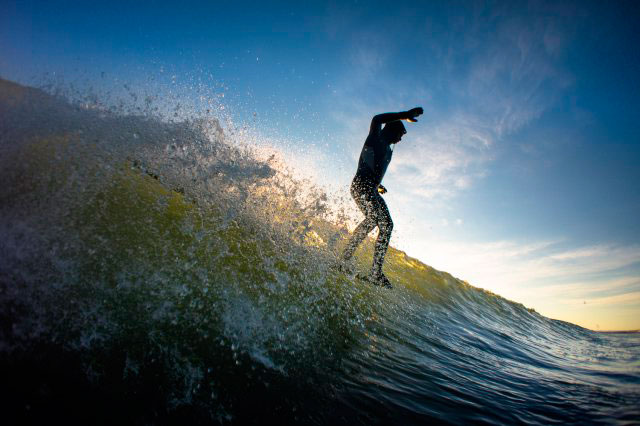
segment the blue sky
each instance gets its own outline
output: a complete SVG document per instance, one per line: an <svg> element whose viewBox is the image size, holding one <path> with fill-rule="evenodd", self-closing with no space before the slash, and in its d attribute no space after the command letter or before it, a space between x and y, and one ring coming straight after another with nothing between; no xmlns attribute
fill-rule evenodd
<svg viewBox="0 0 640 426"><path fill-rule="evenodd" d="M200 90L218 97L236 121L252 123L255 133L311 166L318 183L345 195L372 115L422 105L426 112L398 146L384 183L390 192L385 196L395 222L393 244L430 265L536 309L546 315L596 329L640 329L640 108L640 44L639 15L633 2L421 2L405 5L392 2L158 2L111 2L6 2L0 20L0 73L2 77L28 84L58 78L109 89L125 83L135 91L174 90L184 97L196 97Z"/></svg>

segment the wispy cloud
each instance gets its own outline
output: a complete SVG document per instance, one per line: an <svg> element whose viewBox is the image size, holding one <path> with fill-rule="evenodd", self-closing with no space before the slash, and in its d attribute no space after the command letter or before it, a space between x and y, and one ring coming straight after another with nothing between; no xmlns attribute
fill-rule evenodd
<svg viewBox="0 0 640 426"><path fill-rule="evenodd" d="M379 42L373 43L370 38L366 44L363 40L356 42L356 46L351 50L349 59L352 66L352 78L362 84L368 84L371 80L375 79L376 74L384 65L388 57L386 49L382 49Z"/></svg>
<svg viewBox="0 0 640 426"><path fill-rule="evenodd" d="M553 297L559 297L568 301L572 301L579 300L581 304L588 299L592 304L594 299L602 299L623 294L629 294L640 290L640 275L629 275L625 276L612 278L597 278L591 281L574 281L564 284L548 285L538 286L536 289L546 295Z"/></svg>
<svg viewBox="0 0 640 426"><path fill-rule="evenodd" d="M445 122L432 125L427 124L418 136L409 137L405 145L400 145L390 166L389 182L396 182L398 187L409 193L415 200L415 196L430 199L437 197L448 198L463 190L470 188L476 180L483 177L487 172L487 168L492 159L492 146L494 142L490 130L474 123L468 117L460 115ZM406 182L411 182L411 185L402 185Z"/></svg>
<svg viewBox="0 0 640 426"><path fill-rule="evenodd" d="M468 97L472 102L474 110L479 111L487 118L498 137L510 134L539 117L557 101L560 94L573 83L572 76L558 65L558 57L562 49L563 32L557 23L542 17L513 17L498 24L495 34L485 45L481 55L476 54L470 68L468 79L462 83Z"/></svg>
<svg viewBox="0 0 640 426"><path fill-rule="evenodd" d="M424 51L412 51L411 55L404 54L401 46L394 45L392 38L383 38L379 31L361 32L351 37L352 46L347 60L350 66L332 99L335 120L352 119L346 125L346 138L352 146L352 156L357 157L372 114L401 108L408 98L416 99L415 93L420 93L430 100L435 83L446 96L434 105L425 104L427 113L395 153L388 179L398 182L413 182L406 195L414 200L448 199L474 187L475 183L489 174L495 165L496 151L516 132L537 119L554 105L572 82L572 76L558 65L566 44L566 31L559 21L544 16L514 15L498 10L491 19L479 18L465 29L464 36L440 36L435 49L435 41L422 44ZM389 71L397 63L404 64L407 70L423 68L410 63L420 57L444 66L434 68L440 75L428 75L420 71L399 75ZM418 29L412 28L416 37L427 37ZM432 109L437 105L441 110Z"/></svg>
<svg viewBox="0 0 640 426"><path fill-rule="evenodd" d="M588 304L591 306L600 307L619 308L623 306L633 306L640 307L640 291L633 292L628 292L611 296L600 297L596 298L589 298ZM588 303L582 298L578 298L576 299L569 299L567 302L574 305L585 305Z"/></svg>

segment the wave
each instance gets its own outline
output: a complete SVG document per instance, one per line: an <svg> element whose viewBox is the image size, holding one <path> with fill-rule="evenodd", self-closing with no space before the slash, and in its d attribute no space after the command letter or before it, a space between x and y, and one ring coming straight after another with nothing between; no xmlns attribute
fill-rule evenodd
<svg viewBox="0 0 640 426"><path fill-rule="evenodd" d="M481 421L492 423L574 421L589 413L594 421L610 419L629 420L638 415L638 335L630 334L623 348L610 357L612 347L626 338L595 333L571 324L547 319L534 311L438 271L391 247L385 268L395 285L394 291L372 287L332 268L349 232L344 217L320 189L296 179L281 159L265 156L238 141L217 119L195 115L179 122L140 109L121 110L73 102L0 79L0 211L0 353L7 384L1 395L18 419L43 420L53 415L79 422L253 422L268 419L306 423L367 423L401 419L410 423L433 419L446 422ZM372 255L373 244L370 240L356 254L358 266L364 270Z"/></svg>

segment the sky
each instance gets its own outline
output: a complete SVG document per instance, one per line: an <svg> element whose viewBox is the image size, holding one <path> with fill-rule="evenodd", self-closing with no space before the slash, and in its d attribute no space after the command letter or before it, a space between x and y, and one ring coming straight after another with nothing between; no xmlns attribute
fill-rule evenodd
<svg viewBox="0 0 640 426"><path fill-rule="evenodd" d="M391 244L435 268L537 310L544 315L596 330L640 330L640 48L640 14L634 2L437 1L409 3L366 1L312 2L165 2L33 2L4 0L0 20L0 76L30 86L52 81L77 82L105 90L161 91L196 98L202 92L217 98L236 122L250 123L255 134L293 154L292 164L309 170L319 184L346 196L372 116L379 113L402 111L421 105L425 112L398 145L383 184L389 191L385 196L395 224Z"/></svg>

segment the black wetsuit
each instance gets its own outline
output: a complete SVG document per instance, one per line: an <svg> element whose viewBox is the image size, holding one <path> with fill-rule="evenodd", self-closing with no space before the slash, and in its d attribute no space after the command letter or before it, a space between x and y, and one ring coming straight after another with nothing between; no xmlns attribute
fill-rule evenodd
<svg viewBox="0 0 640 426"><path fill-rule="evenodd" d="M350 259L358 246L374 228L378 227L379 231L375 246L372 271L372 275L381 275L384 259L389 243L393 227L393 223L386 204L378 191L378 186L382 180L392 157L392 145L382 140L380 135L381 129L381 124L373 124L361 152L357 171L351 185L351 194L358 207L365 216L364 220L357 226L343 254L345 260Z"/></svg>

